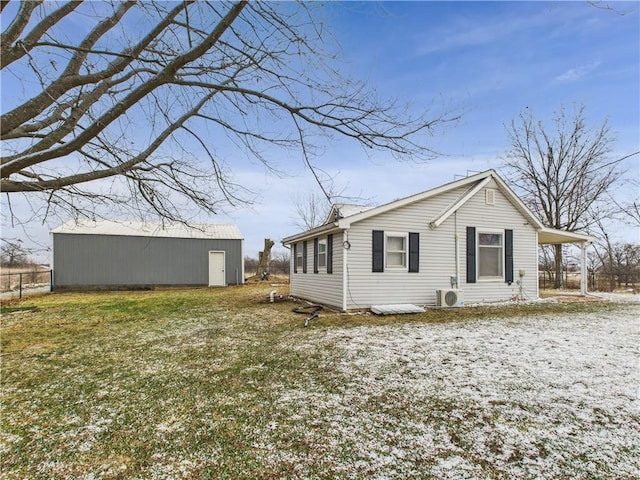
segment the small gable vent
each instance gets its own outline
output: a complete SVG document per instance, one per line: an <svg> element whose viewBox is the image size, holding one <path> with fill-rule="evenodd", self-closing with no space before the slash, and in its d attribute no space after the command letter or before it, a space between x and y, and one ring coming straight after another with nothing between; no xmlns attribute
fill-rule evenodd
<svg viewBox="0 0 640 480"><path fill-rule="evenodd" d="M493 189L486 189L485 192L486 204L489 205L494 205L495 203L495 190Z"/></svg>

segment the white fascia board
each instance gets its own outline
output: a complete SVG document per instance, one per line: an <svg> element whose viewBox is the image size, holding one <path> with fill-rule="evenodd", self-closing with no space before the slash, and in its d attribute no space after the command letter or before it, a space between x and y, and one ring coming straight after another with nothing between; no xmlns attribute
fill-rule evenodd
<svg viewBox="0 0 640 480"><path fill-rule="evenodd" d="M51 234L70 234L148 237L168 238L203 239L243 240L243 237L235 225L229 224L190 224L171 222L154 222L123 220L96 220L81 219L79 220L70 220L51 230Z"/></svg>
<svg viewBox="0 0 640 480"><path fill-rule="evenodd" d="M316 237L321 234L325 233L329 233L339 230L337 222L336 223L325 225L294 235L284 238L280 241L283 245L287 245L301 241L307 239Z"/></svg>
<svg viewBox="0 0 640 480"><path fill-rule="evenodd" d="M538 244L553 244L576 243L592 243L596 240L595 237L589 235L549 228L547 227L543 227L538 230Z"/></svg>
<svg viewBox="0 0 640 480"><path fill-rule="evenodd" d="M494 170L489 170L458 180L449 183L432 189L397 200L391 202L351 216L338 220L338 226L343 229L349 228L351 224L392 210L401 207L414 203L475 182L484 178L497 175Z"/></svg>
<svg viewBox="0 0 640 480"><path fill-rule="evenodd" d="M538 218L522 201L508 185L493 171L493 177L499 189L523 215L534 228L539 229L544 227L542 223Z"/></svg>

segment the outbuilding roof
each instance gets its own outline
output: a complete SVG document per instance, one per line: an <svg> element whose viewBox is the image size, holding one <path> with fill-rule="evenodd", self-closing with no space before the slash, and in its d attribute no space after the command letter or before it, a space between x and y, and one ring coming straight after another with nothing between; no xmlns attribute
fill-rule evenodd
<svg viewBox="0 0 640 480"><path fill-rule="evenodd" d="M229 224L193 224L187 225L180 223L145 222L124 220L120 221L110 220L91 221L87 220L72 220L64 223L50 232L50 233L99 235L134 236L201 239L219 239L242 240L242 235L235 225Z"/></svg>

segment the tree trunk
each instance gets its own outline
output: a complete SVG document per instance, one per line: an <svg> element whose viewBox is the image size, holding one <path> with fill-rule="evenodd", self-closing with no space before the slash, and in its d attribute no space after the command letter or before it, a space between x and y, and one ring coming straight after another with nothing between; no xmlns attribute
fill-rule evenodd
<svg viewBox="0 0 640 480"><path fill-rule="evenodd" d="M554 288L559 289L563 287L563 274L562 270L563 264L562 246L563 245L559 244L554 245L555 255L554 254L555 260L555 275Z"/></svg>
<svg viewBox="0 0 640 480"><path fill-rule="evenodd" d="M275 243L270 239L265 239L264 244L264 249L261 253L260 251L258 268L256 274L258 278L262 278L263 274L268 276L269 272L270 261L271 253L271 249Z"/></svg>

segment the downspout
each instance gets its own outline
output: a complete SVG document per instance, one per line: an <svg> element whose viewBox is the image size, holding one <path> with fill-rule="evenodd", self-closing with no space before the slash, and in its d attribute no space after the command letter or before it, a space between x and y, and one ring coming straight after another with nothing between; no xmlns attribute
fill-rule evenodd
<svg viewBox="0 0 640 480"><path fill-rule="evenodd" d="M587 295L587 286L588 288L587 281L587 254L586 256L587 242L582 242L580 246L581 252L581 294L585 296Z"/></svg>
<svg viewBox="0 0 640 480"><path fill-rule="evenodd" d="M539 238L539 232L537 229L536 232L535 253L536 265L535 287L536 289L536 299L540 299L540 292L539 269L539 253L540 249Z"/></svg>
<svg viewBox="0 0 640 480"><path fill-rule="evenodd" d="M455 244L455 289L460 289L460 264L459 243L460 237L458 232L457 225L457 210L454 214L454 222Z"/></svg>
<svg viewBox="0 0 640 480"><path fill-rule="evenodd" d="M245 275L244 254L244 239L240 239L240 243L241 273L242 283L244 286L245 280ZM238 285L238 279L236 279L236 285ZM236 277L237 275L237 268L236 270Z"/></svg>
<svg viewBox="0 0 640 480"><path fill-rule="evenodd" d="M342 307L343 311L347 311L348 308L347 303L348 281L348 253L350 246L348 239L348 231L344 229L343 238L343 292Z"/></svg>
<svg viewBox="0 0 640 480"><path fill-rule="evenodd" d="M295 259L292 259L292 251L291 247L283 243L283 247L289 250L289 260L290 258L289 265L289 270L288 274L289 280L289 284L291 285L293 266L293 262L295 262Z"/></svg>
<svg viewBox="0 0 640 480"><path fill-rule="evenodd" d="M55 251L54 250L54 235L51 231L50 234L50 244L52 245L50 257L50 292L54 292L54 283L55 279L54 266L55 265L54 260Z"/></svg>

